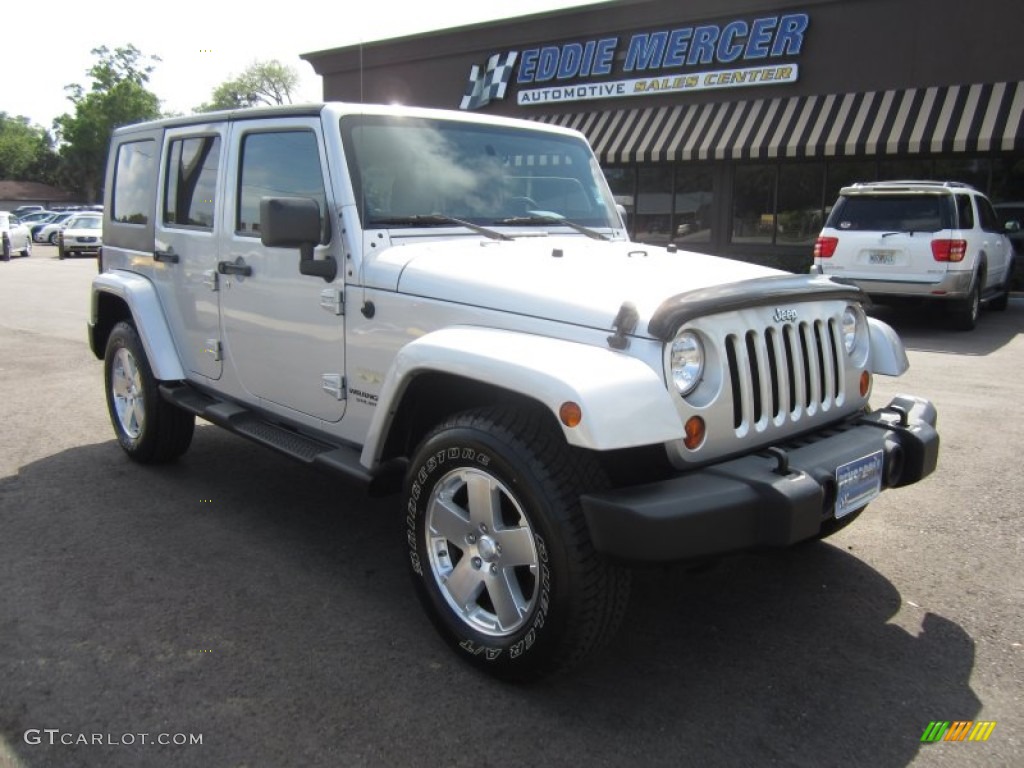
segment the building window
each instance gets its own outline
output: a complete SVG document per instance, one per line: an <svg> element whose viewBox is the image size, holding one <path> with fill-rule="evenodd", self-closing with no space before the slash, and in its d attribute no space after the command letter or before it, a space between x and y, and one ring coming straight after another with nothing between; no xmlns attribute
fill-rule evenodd
<svg viewBox="0 0 1024 768"><path fill-rule="evenodd" d="M640 242L653 245L666 245L672 240L673 166L669 165L639 167L639 173L634 230L636 239Z"/></svg>
<svg viewBox="0 0 1024 768"><path fill-rule="evenodd" d="M735 244L771 244L775 227L775 208L777 169L775 165L759 164L760 165L740 166L735 169L734 184L731 241Z"/></svg>
<svg viewBox="0 0 1024 768"><path fill-rule="evenodd" d="M779 245L813 245L822 227L822 200L824 185L824 165L820 163L809 164L781 165L779 169L778 182L775 243Z"/></svg>
<svg viewBox="0 0 1024 768"><path fill-rule="evenodd" d="M676 168L674 203L673 241L685 247L694 244L710 244L712 236L713 177L710 169L681 165Z"/></svg>

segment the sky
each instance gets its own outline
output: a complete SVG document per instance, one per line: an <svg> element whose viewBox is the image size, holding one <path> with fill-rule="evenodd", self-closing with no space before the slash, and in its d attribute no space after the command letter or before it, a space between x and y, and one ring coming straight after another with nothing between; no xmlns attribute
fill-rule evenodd
<svg viewBox="0 0 1024 768"><path fill-rule="evenodd" d="M209 99L214 88L258 60L276 59L298 71L301 82L295 103L322 99L322 80L300 54L591 3L595 0L428 0L373 0L347 3L342 0L292 0L271 4L209 0L175 0L168 2L109 0L75 1L47 0L45 15L32 14L27 5L14 14L15 24L5 30L0 48L0 112L28 117L32 123L51 130L54 117L74 110L63 87L74 82L88 87L91 82L86 73L97 59L89 51L105 44L110 50L132 44L145 55L160 56L148 86L162 101L162 111L186 114Z"/></svg>

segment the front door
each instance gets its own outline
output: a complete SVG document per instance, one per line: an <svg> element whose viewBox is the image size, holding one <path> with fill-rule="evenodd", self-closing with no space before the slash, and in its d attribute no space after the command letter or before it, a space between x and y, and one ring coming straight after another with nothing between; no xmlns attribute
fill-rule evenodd
<svg viewBox="0 0 1024 768"><path fill-rule="evenodd" d="M343 276L328 284L320 277L299 274L299 249L264 247L260 240L260 199L269 195L313 198L320 206L323 235L316 251L326 251L342 236L332 221L324 147L317 118L274 119L272 130L257 120L233 123L227 172L234 198L226 209L219 256L221 320L226 354L243 389L269 410L301 414L332 423L340 420L344 412L344 319L341 301Z"/></svg>

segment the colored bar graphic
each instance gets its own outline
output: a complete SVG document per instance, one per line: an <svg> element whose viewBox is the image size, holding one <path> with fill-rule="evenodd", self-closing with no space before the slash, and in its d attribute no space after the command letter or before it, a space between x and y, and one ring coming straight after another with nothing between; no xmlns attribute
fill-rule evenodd
<svg viewBox="0 0 1024 768"><path fill-rule="evenodd" d="M925 729L920 739L922 743L932 743L940 741L954 742L971 741L987 741L991 735L996 725L996 721L931 721Z"/></svg>

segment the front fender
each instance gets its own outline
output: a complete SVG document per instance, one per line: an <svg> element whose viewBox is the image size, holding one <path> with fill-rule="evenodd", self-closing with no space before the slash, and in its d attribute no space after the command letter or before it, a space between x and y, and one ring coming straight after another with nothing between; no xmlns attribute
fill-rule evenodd
<svg viewBox="0 0 1024 768"><path fill-rule="evenodd" d="M887 324L873 317L868 317L869 328L871 371L877 374L892 376L899 376L909 369L909 363L903 343L895 331Z"/></svg>
<svg viewBox="0 0 1024 768"><path fill-rule="evenodd" d="M545 405L557 418L560 406L570 400L580 405L583 415L581 423L573 429L560 424L568 444L602 451L661 443L682 437L683 429L662 378L643 361L607 348L515 332L480 328L458 327L432 332L410 343L399 352L384 381L362 456L364 466L375 466L404 393L417 374L441 372L520 393Z"/></svg>
<svg viewBox="0 0 1024 768"><path fill-rule="evenodd" d="M97 275L93 280L90 325L90 342L96 355L102 358L103 352L95 340L96 330L104 325L104 318L100 317L100 294L111 294L121 299L129 309L155 378L164 381L177 381L185 378L185 372L175 349L172 337L154 285L145 277L129 272L114 270Z"/></svg>

